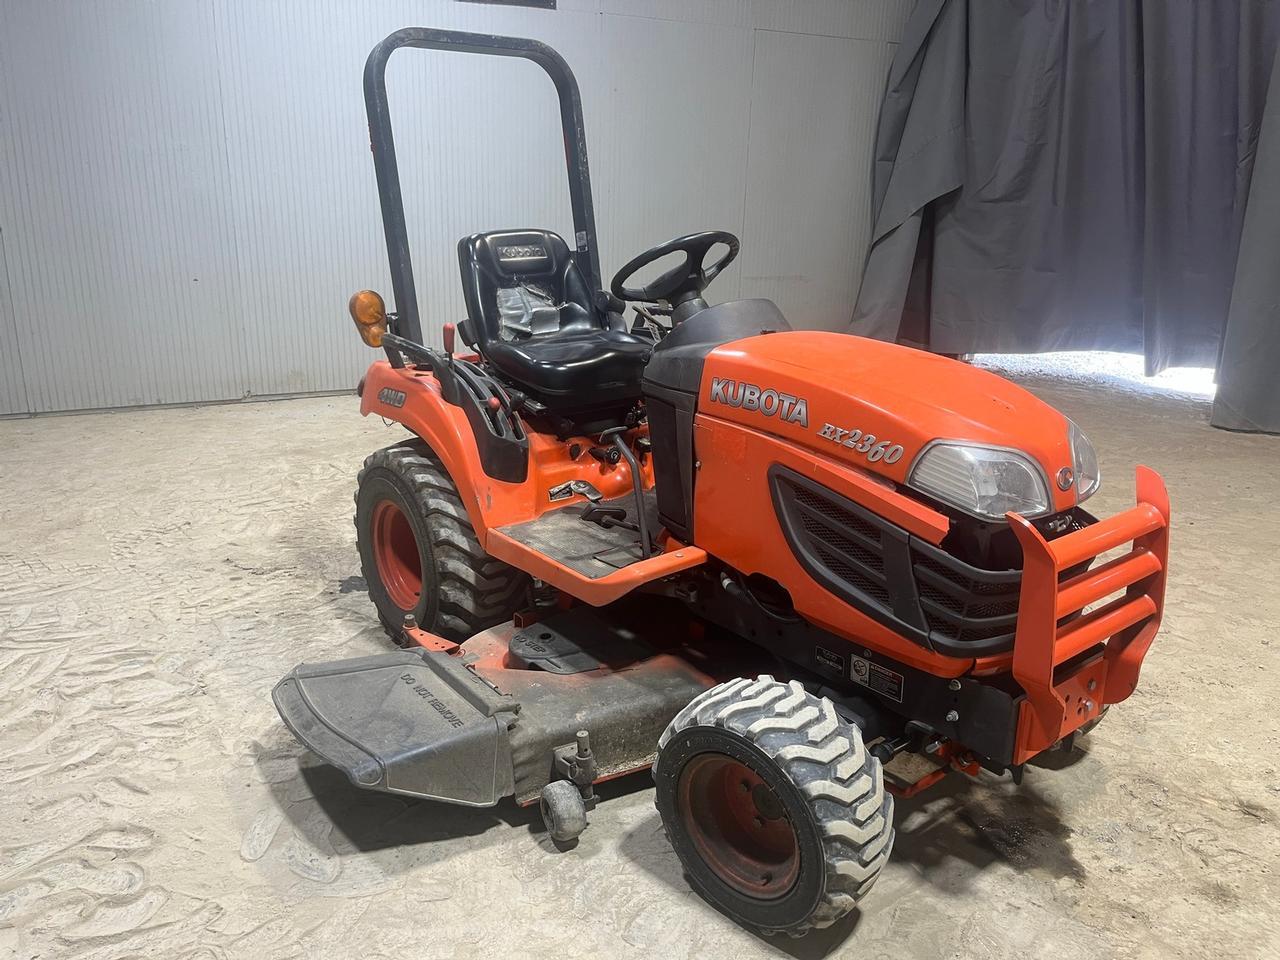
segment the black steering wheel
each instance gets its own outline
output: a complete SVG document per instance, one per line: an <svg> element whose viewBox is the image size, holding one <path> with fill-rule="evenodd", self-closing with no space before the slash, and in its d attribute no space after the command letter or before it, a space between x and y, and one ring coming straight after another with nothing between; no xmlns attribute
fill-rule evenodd
<svg viewBox="0 0 1280 960"><path fill-rule="evenodd" d="M621 300L650 302L666 301L674 305L698 296L737 256L740 246L739 238L725 231L706 231L677 238L651 248L625 264L617 273L611 282L611 292ZM640 269L672 253L685 253L685 259L642 287L628 287L624 283ZM718 244L724 244L729 249L709 267L704 264L707 253Z"/></svg>

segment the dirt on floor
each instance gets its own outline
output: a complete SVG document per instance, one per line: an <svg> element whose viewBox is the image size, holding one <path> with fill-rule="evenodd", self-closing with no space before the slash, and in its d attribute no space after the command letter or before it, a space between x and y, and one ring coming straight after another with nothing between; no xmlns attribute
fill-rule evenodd
<svg viewBox="0 0 1280 960"><path fill-rule="evenodd" d="M1028 385L1076 419L1099 447L1106 480L1090 507L1109 512L1130 503L1135 462L1165 473L1176 514L1166 620L1134 697L1113 709L1083 749L1028 771L1020 789L991 777L953 780L898 807L895 856L861 909L840 926L802 940L766 939L734 926L691 893L663 836L646 776L615 782L575 851L556 852L532 810L469 810L361 792L295 745L270 704L272 684L297 663L387 650L360 578L351 519L354 476L365 453L401 437L400 428L361 418L351 397L0 422L0 958L209 958L664 957L1051 958L1280 958L1280 788L1277 506L1280 439L1211 430L1206 403L1041 380Z"/></svg>

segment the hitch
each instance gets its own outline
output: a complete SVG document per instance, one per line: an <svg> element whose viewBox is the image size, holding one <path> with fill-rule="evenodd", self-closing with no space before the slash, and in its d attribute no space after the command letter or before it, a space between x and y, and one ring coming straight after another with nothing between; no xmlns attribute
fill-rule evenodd
<svg viewBox="0 0 1280 960"><path fill-rule="evenodd" d="M976 757L959 743L948 740L936 740L926 745L925 751L940 761L942 765L926 773L911 783L893 782L887 775L885 779L885 789L896 797L910 798L929 788L942 780L953 771L958 771L971 778L975 778L983 767ZM873 748L873 755L879 756Z"/></svg>

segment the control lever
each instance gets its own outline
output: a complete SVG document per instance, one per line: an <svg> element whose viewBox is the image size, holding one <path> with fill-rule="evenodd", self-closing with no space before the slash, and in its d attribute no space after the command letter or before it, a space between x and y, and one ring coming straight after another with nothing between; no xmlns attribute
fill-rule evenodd
<svg viewBox="0 0 1280 960"><path fill-rule="evenodd" d="M664 311L656 305L652 306L641 303L632 303L636 315L631 330L632 334L638 334L647 329L650 335L655 341L660 340L670 331L670 327L661 323L657 318L659 314L670 316L671 311L668 309Z"/></svg>
<svg viewBox="0 0 1280 960"><path fill-rule="evenodd" d="M593 504L597 504L601 502L603 498L600 492L588 481L578 479L570 481L569 487L572 493L586 497Z"/></svg>
<svg viewBox="0 0 1280 960"><path fill-rule="evenodd" d="M643 480L637 459L623 438L624 433L630 428L623 426L618 426L605 431L600 435L601 439L611 438L614 447L618 453L628 464L631 474L636 505L636 530L640 534L641 558L647 560L652 556L652 546L648 529L648 523L643 496Z"/></svg>
<svg viewBox="0 0 1280 960"><path fill-rule="evenodd" d="M627 512L625 508L614 506L603 506L592 504L585 508L580 516L582 520L595 523L605 528L618 527L639 532L639 527L637 523L626 520Z"/></svg>
<svg viewBox="0 0 1280 960"><path fill-rule="evenodd" d="M454 370L454 354L456 331L456 325L452 323L443 324L442 341L446 356L446 361L451 372Z"/></svg>

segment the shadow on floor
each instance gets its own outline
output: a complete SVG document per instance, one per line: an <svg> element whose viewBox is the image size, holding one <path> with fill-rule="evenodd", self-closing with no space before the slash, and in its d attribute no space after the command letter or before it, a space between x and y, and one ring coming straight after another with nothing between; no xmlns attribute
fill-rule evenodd
<svg viewBox="0 0 1280 960"><path fill-rule="evenodd" d="M536 804L522 808L509 798L490 808L469 808L363 790L282 734L255 745L255 759L277 806L296 833L323 847L331 838L359 853L392 852L378 861L395 873L425 862L445 862L460 853L500 843L515 828L550 854L555 848L543 826ZM965 891L984 870L995 864L1083 881L1086 872L1071 850L1071 832L1057 806L1036 787L1036 777L1054 775L1033 770L1021 786L986 775L976 782L955 774L916 797L896 801L896 838L891 864L910 867L927 883L950 894ZM624 857L683 895L689 888L654 810L621 837L618 848ZM761 937L761 942L780 954L802 959L826 957L856 930L861 917L856 910L839 924L801 938ZM600 802L607 809L611 800L652 788L651 778L643 772L599 785ZM1057 765L1089 764L1086 752L1054 758Z"/></svg>
<svg viewBox="0 0 1280 960"><path fill-rule="evenodd" d="M1084 870L1070 848L1071 830L1064 822L1057 806L1027 781L1020 786L986 775L977 782L956 774L916 797L895 801L896 840L890 863L913 868L926 882L952 893L966 889L983 870L1000 863L1021 871L1042 871L1054 877L1084 878ZM625 857L678 892L689 888L676 856L667 844L656 811L621 837L620 850ZM857 929L862 916L857 909L835 926L797 939L754 934L776 953L804 960L816 960L836 952ZM1078 751L1068 765L1081 762L1088 756ZM708 913L719 912L707 904Z"/></svg>
<svg viewBox="0 0 1280 960"><path fill-rule="evenodd" d="M655 809L620 838L619 851L623 857L679 894L684 895L691 889L675 853L667 843L658 814ZM781 956L795 957L799 960L819 960L838 950L854 933L861 919L861 912L856 907L849 915L827 929L813 931L804 937L794 938L784 935L765 935L754 929L738 926L757 939L762 946ZM699 898L709 923L737 925L736 921L712 904Z"/></svg>
<svg viewBox="0 0 1280 960"><path fill-rule="evenodd" d="M895 801L896 839L891 861L913 866L926 881L953 891L967 886L978 872L998 862L1022 871L1040 871L1056 879L1066 877L1082 881L1086 872L1071 850L1071 828L1065 823L1058 806L1040 792L1033 782L1025 781L1020 786L985 775L976 782L955 774L916 797Z"/></svg>
<svg viewBox="0 0 1280 960"><path fill-rule="evenodd" d="M544 827L536 802L523 808L507 797L492 808L474 808L365 790L355 787L342 772L318 759L297 744L284 741L255 744L255 760L263 773L277 806L296 832L306 836L333 831L359 853L415 848L415 856L400 859L406 868L414 862L447 860L451 853L449 842L467 838L485 845L503 840L506 830L523 830L540 845L555 849ZM607 781L596 788L600 804L652 787L647 774L638 774ZM290 760L296 765L296 775L286 778L269 776ZM452 852L474 848L475 843L452 847Z"/></svg>

